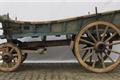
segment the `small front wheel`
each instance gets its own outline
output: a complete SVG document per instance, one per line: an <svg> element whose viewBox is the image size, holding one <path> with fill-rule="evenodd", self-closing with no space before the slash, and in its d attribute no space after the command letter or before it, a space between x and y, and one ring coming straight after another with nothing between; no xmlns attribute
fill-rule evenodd
<svg viewBox="0 0 120 80"><path fill-rule="evenodd" d="M16 70L20 65L21 63L22 57L21 52L22 51L13 44L11 43L4 43L0 45L0 70L3 71L9 72L12 71Z"/></svg>

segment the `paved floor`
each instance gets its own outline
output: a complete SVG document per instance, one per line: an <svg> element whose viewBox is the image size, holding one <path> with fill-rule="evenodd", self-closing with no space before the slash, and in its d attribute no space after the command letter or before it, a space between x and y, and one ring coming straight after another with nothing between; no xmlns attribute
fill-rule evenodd
<svg viewBox="0 0 120 80"><path fill-rule="evenodd" d="M50 64L50 63L48 64L22 64L19 69L20 70L18 70L15 72L8 73L0 72L0 80L120 80L120 66L113 71L112 72L99 74L97 73L93 73L86 70L80 66L78 65L80 64L74 63L69 64L71 63L54 64Z"/></svg>

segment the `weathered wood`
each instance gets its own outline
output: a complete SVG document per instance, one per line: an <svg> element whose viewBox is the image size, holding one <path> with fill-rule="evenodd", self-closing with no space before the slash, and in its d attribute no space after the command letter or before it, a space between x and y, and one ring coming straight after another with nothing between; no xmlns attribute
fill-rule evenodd
<svg viewBox="0 0 120 80"><path fill-rule="evenodd" d="M112 42L114 42L114 39L113 39L115 35L118 35L119 38L120 34L120 31L116 26L111 23L102 21L97 21L92 23L91 23L84 27L78 34L75 41L75 46L74 50L76 57L80 64L86 68L87 69L94 72L106 72L110 71L114 69L119 65L120 61L120 52L117 50L113 50L112 45ZM87 32L92 32L92 30L96 30L94 34L87 35L86 31ZM109 58L112 63L108 65L106 65L107 58ZM85 33L88 38L89 36L89 41L85 39L83 39L83 35L85 35ZM114 54L118 54L117 57L114 58L109 55L116 55ZM106 33L109 29L114 30L110 33ZM86 42L82 45L85 46L85 47L80 46L82 41ZM95 39L94 41L93 36L90 35L94 35ZM119 44L120 43L116 43L114 44L113 45ZM97 28L96 26L97 24ZM101 30L102 29L104 30ZM98 66L99 65L101 66Z"/></svg>
<svg viewBox="0 0 120 80"><path fill-rule="evenodd" d="M2 56L2 59L0 61L1 61L0 64L0 70L3 71L7 72L16 70L19 66L21 63L22 59L21 50L18 48L13 44L9 43L4 43L6 44L0 44L0 50L2 49L2 51L1 51L0 52L2 52L1 55L0 56Z"/></svg>

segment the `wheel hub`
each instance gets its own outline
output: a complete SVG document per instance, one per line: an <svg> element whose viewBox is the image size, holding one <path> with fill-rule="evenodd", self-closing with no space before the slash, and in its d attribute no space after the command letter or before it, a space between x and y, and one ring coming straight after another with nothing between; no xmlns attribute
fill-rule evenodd
<svg viewBox="0 0 120 80"><path fill-rule="evenodd" d="M103 52L106 48L106 44L103 42L98 42L95 46L95 51L98 52Z"/></svg>
<svg viewBox="0 0 120 80"><path fill-rule="evenodd" d="M12 61L12 55L11 55L7 53L3 55L2 58L4 62L9 63Z"/></svg>

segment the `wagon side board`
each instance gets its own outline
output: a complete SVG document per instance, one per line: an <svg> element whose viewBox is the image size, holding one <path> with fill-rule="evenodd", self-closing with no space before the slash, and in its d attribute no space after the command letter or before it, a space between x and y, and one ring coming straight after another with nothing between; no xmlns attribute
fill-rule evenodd
<svg viewBox="0 0 120 80"><path fill-rule="evenodd" d="M105 13L107 14L98 13L97 15L93 14L95 15L90 15L86 17L87 16L77 17L72 19L64 20L53 21L45 22L24 22L11 20L7 20L2 22L3 28L5 32L4 33L6 37L6 34L10 34L12 39L14 39L26 37L37 37L41 36L54 35L62 35L77 34L81 29L83 27L89 23L96 21L105 21L110 22L118 26L119 29L120 27L119 28L120 24L120 11L113 11L115 12Z"/></svg>

